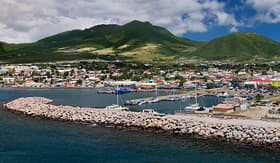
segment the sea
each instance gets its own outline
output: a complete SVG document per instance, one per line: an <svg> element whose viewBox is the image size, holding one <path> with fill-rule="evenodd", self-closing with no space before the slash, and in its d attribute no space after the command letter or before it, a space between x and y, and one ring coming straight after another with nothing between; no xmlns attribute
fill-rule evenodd
<svg viewBox="0 0 280 163"><path fill-rule="evenodd" d="M6 110L0 109L0 163L36 163L41 162L52 163L71 162L75 163L82 162L104 163L117 162L123 163L146 162L156 163L207 162L276 162L280 161L280 157L279 152L259 147L254 147L243 145L199 139L188 137L161 135L147 132L107 127L96 126L89 124L79 124L55 121L37 118L28 117L16 114ZM50 98L54 100L54 105L65 105L100 108L116 103L116 96L112 94L97 94L97 90L91 89L17 89L10 88L8 89L0 89L0 103L2 104L21 97L40 96ZM156 109L159 112L173 114L186 106L194 103L194 99L187 99L183 101L171 102L163 102L152 104L146 104L139 106L130 106L130 110L135 111L141 111L146 108ZM154 92L134 92L126 94L120 96L120 101L131 99L156 96ZM199 97L198 102L202 105L208 107L219 103L223 100L214 96ZM167 95L168 93L158 92L158 95Z"/></svg>

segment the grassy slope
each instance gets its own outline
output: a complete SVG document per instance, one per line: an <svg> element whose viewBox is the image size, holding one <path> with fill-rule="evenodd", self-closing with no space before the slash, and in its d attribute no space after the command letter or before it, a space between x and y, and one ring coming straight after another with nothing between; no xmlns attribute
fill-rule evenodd
<svg viewBox="0 0 280 163"><path fill-rule="evenodd" d="M247 32L245 33L233 33L223 37L217 38L207 43L191 54L191 56L196 56L207 59L219 60L228 59L238 59L236 60L252 59L253 56L257 56L265 58L271 58L280 54L280 43L279 43L261 35L254 33Z"/></svg>
<svg viewBox="0 0 280 163"><path fill-rule="evenodd" d="M148 22L133 21L122 26L118 25L100 25L84 30L74 30L61 33L38 41L33 43L21 44L8 44L0 42L0 60L19 63L24 62L39 62L65 60L88 59L103 59L107 60L120 59L126 59L146 62L156 60L168 60L176 58L178 56L187 56L215 60L226 60L230 59L239 60L244 60L251 59L255 56L266 58L272 58L280 54L280 44L277 42L256 33L234 33L223 37L217 38L207 43L196 42L188 39L177 37L164 28L158 26L154 26ZM80 49L92 49L88 51L83 51ZM106 53L111 54L106 56ZM114 55L119 53L119 56Z"/></svg>
<svg viewBox="0 0 280 163"><path fill-rule="evenodd" d="M162 27L154 26L147 22L133 21L123 26L115 25L100 25L84 30L76 30L64 32L29 44L8 44L8 48L9 50L1 54L1 48L0 51L0 59L7 60L13 62L27 62L46 61L65 60L82 59L80 58L89 59L93 58L89 52L78 52L74 50L75 53L71 54L62 53L57 49L64 48L72 49L87 48L96 48L97 50L109 48L112 48L114 53L122 54L133 51L138 48L145 47L150 44L161 45L155 50L153 49L156 58L162 55L167 55L171 56L176 55L181 55L195 49L199 42L195 42L187 39L177 37ZM140 56L131 56L139 59ZM17 54L21 54L21 57L17 57ZM125 48L118 48L122 46Z"/></svg>

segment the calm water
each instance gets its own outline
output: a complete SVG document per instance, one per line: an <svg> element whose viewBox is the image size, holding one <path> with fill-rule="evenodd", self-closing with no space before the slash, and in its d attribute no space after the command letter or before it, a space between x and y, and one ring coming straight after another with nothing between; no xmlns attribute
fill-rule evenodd
<svg viewBox="0 0 280 163"><path fill-rule="evenodd" d="M109 105L117 103L117 97L113 94L97 94L97 90L87 89L80 90L74 89L0 89L0 102L6 102L20 97L41 96L56 100L54 102L55 105L66 105L79 106L90 107L103 108ZM139 106L138 105L134 106L129 106L130 110L135 111L141 111L144 109L151 108L156 110L162 113L167 112L172 114L173 113L188 105L195 103L195 99L187 99L184 101L169 102L165 101L158 103L146 104ZM133 93L124 94L119 97L121 103L126 100L142 98L155 96L157 94L154 92L131 92ZM218 103L222 100L214 96L208 96L206 97L199 97L198 101L201 106L205 106L209 107ZM158 96L172 94L170 93L158 92Z"/></svg>
<svg viewBox="0 0 280 163"><path fill-rule="evenodd" d="M225 144L193 139L189 138L155 135L147 133L130 131L110 128L93 127L89 125L70 124L62 122L58 122L47 120L42 120L16 115L7 111L0 109L0 162L24 162L28 163L35 162L130 162L227 162L277 162L280 158L278 152L274 152L260 148L255 148L244 146L229 144ZM6 102L22 96L42 96L57 99L55 104L63 104L84 106L101 107L108 104L115 103L113 95L100 95L97 97L94 90L48 90L0 89L0 102ZM167 107L172 106L178 109L179 102L169 102L164 103L160 103L155 107L162 112L173 111ZM122 97L128 99L138 97L154 96L154 93L136 93L134 94L128 94ZM218 99L206 99L200 99L201 104L207 100L216 102ZM192 101L186 101L182 104L192 103ZM134 107L135 110L142 108ZM147 105L150 109L152 106Z"/></svg>

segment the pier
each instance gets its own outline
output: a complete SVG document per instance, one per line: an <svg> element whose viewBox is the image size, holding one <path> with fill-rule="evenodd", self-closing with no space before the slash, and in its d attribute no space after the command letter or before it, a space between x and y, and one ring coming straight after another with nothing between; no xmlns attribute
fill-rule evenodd
<svg viewBox="0 0 280 163"><path fill-rule="evenodd" d="M140 103L140 102L147 103L152 100L156 98L160 100L161 101L175 101L177 100L172 100L172 98L180 97L184 97L184 99L190 97L195 97L195 91L186 91L183 93L174 94L170 95L162 96L153 97L143 98L137 99L127 100L123 103L126 105L136 105ZM198 97L199 96L213 96L217 93L216 92L220 90L219 87L217 90L217 88L215 89L209 89L197 90Z"/></svg>

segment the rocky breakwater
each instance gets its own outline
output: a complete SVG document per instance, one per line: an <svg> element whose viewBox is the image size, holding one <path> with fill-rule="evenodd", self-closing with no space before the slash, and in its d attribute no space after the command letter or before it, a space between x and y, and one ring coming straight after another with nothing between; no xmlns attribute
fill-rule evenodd
<svg viewBox="0 0 280 163"><path fill-rule="evenodd" d="M112 125L117 127L134 128L172 134L185 135L189 135L206 139L213 139L232 142L249 144L257 146L263 146L280 149L280 132L279 128L273 127L263 127L251 125L241 125L231 124L213 123L190 119L180 119L175 116L161 117L146 113L108 110L104 109L83 108L68 106L59 106L51 105L52 100L40 97L29 97L27 98L19 98L4 105L4 108L19 113L32 116L48 118L49 119L96 124L105 125Z"/></svg>

